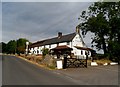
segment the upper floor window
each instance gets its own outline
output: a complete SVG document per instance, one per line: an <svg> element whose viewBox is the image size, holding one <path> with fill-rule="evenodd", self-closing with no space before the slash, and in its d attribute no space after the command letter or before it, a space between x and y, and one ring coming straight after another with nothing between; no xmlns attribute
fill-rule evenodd
<svg viewBox="0 0 120 87"><path fill-rule="evenodd" d="M59 43L57 43L57 46L59 46Z"/></svg>
<svg viewBox="0 0 120 87"><path fill-rule="evenodd" d="M70 45L70 42L67 42L67 45Z"/></svg>

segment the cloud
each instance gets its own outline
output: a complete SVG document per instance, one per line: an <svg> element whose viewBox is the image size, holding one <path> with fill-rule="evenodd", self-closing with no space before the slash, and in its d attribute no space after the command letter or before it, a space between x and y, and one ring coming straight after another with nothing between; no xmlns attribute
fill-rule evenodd
<svg viewBox="0 0 120 87"><path fill-rule="evenodd" d="M0 41L2 41L2 3L0 1L0 33L1 37L0 35Z"/></svg>
<svg viewBox="0 0 120 87"><path fill-rule="evenodd" d="M2 14L1 13L0 15L2 15L2 40L5 42L7 42L14 39L15 40L19 38L26 38L32 42L37 42L35 41L42 40L48 38L56 37L58 32L63 32L63 34L68 34L74 32L76 27L79 23L78 18L80 14L82 11L87 9L92 3L90 2L3 2L2 5ZM88 35L84 38L83 38L85 42L88 47L91 47L91 35L89 32Z"/></svg>
<svg viewBox="0 0 120 87"><path fill-rule="evenodd" d="M2 0L2 2L93 2L102 1L104 0Z"/></svg>
<svg viewBox="0 0 120 87"><path fill-rule="evenodd" d="M58 31L65 32L62 34L70 33L75 31L75 28L78 23L78 19L77 19L79 16L81 11L85 10L91 3L84 2L74 3L63 3L53 2L55 3L49 2L13 2L9 3L7 2L3 2L2 8L3 8L3 29L3 41L7 42L8 41L11 39L17 39L15 38L25 37L29 39L31 41L35 41L40 40L45 38L49 38L55 36L56 36Z"/></svg>

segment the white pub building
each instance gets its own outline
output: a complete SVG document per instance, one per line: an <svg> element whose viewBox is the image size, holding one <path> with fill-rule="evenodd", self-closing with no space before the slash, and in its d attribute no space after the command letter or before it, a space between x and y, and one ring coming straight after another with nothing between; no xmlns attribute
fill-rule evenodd
<svg viewBox="0 0 120 87"><path fill-rule="evenodd" d="M80 34L80 30L76 27L76 32L65 35L61 35L63 34L60 32L58 32L58 36L53 38L47 39L40 41L36 41L38 42L32 43L33 44L29 45L29 49L31 54L37 54L35 55L42 54L42 49L44 48L48 48L49 50L54 49L59 49L57 50L62 49L64 49L62 50L69 48L67 49L72 49L71 52L71 54L79 58L83 58L82 59L86 58L86 53L85 55L86 51L88 53L88 57L91 57L91 52L93 51L92 49L87 47L84 42Z"/></svg>

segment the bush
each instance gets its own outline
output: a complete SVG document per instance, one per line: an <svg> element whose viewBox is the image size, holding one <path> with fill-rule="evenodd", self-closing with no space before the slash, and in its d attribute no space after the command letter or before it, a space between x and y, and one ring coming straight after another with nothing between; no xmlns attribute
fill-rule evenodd
<svg viewBox="0 0 120 87"><path fill-rule="evenodd" d="M98 63L96 64L102 65L106 63L111 64L109 63L113 62L107 59L99 59L101 60L96 60L94 61Z"/></svg>
<svg viewBox="0 0 120 87"><path fill-rule="evenodd" d="M43 48L42 51L42 55L45 56L47 55L45 54L49 54L49 49L47 48Z"/></svg>
<svg viewBox="0 0 120 87"><path fill-rule="evenodd" d="M96 54L94 58L94 60L106 59L105 58L107 59L105 55L103 54Z"/></svg>

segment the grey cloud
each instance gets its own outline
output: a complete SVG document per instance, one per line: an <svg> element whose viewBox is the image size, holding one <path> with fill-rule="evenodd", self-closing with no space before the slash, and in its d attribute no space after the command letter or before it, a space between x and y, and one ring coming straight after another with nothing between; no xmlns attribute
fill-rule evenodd
<svg viewBox="0 0 120 87"><path fill-rule="evenodd" d="M76 3L55 3L48 2L44 3L26 2L19 2L9 3L5 2L7 3L3 3L3 41L7 42L8 41L11 39L14 39L22 37L26 37L31 41L35 41L40 40L45 38L49 38L57 35L57 32L60 31L64 34L70 33L75 31L75 28L78 23L77 17L78 18L81 11L86 9L91 3L82 3L84 2Z"/></svg>
<svg viewBox="0 0 120 87"><path fill-rule="evenodd" d="M2 2L95 2L100 1L100 0L2 0ZM102 1L104 0L101 0Z"/></svg>
<svg viewBox="0 0 120 87"><path fill-rule="evenodd" d="M1 37L0 35L0 41L2 41L2 3L0 1L0 33Z"/></svg>

